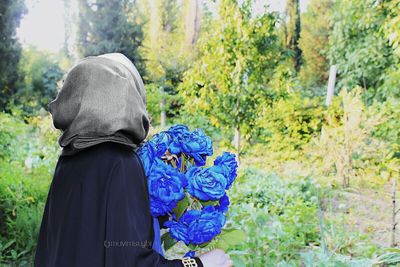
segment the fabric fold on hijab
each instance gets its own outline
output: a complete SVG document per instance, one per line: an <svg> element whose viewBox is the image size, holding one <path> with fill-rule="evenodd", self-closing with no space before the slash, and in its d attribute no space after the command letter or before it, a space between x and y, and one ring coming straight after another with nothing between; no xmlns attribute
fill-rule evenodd
<svg viewBox="0 0 400 267"><path fill-rule="evenodd" d="M85 148L104 142L115 142L137 148L146 137L149 131L149 118L146 108L146 94L143 82L133 63L123 55L118 53L112 53L99 56L92 56L85 58L72 67L55 99L49 103L49 110L52 115L54 127L63 131L58 140L59 144L63 149L61 155L71 155Z"/></svg>

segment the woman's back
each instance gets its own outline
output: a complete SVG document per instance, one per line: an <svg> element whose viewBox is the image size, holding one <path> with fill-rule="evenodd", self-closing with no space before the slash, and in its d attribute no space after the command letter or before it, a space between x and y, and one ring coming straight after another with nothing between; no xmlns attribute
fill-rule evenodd
<svg viewBox="0 0 400 267"><path fill-rule="evenodd" d="M144 174L140 160L132 148L115 143L105 142L86 149L72 156L61 156L58 160L46 205L38 242L35 266L137 266L157 266L167 262L151 249L154 234L151 227L153 222L150 213L146 178ZM172 260L168 265L174 267Z"/></svg>

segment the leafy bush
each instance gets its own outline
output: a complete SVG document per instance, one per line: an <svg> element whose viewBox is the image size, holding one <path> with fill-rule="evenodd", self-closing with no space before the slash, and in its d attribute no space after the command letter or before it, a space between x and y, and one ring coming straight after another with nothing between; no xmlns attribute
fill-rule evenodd
<svg viewBox="0 0 400 267"><path fill-rule="evenodd" d="M232 204L227 216L229 218L227 225L233 228L241 229L247 233L247 241L237 246L230 248L230 254L238 266L276 266L277 263L299 258L299 252L308 246L320 244L317 210L318 204L314 183L309 179L305 179L298 182L287 182L272 174L268 174L259 170L251 168L245 168L240 173L230 195Z"/></svg>
<svg viewBox="0 0 400 267"><path fill-rule="evenodd" d="M320 160L322 169L321 175L327 175L334 172L338 179L342 179L344 188L349 186L352 179L361 178L359 181L363 182L367 181L375 183L381 183L386 181L391 178L396 177L399 171L399 160L395 154L398 148L398 140L399 130L395 131L392 127L399 123L394 119L399 116L397 111L393 110L390 104L386 103L376 103L370 106L366 106L362 98L361 88L357 88L350 92L343 90L340 94L338 99L340 101L343 111L343 115L337 116L337 114L327 114L326 119L321 136L314 139L314 146L310 146L310 153L318 156Z"/></svg>
<svg viewBox="0 0 400 267"><path fill-rule="evenodd" d="M297 150L301 150L304 144L308 143L315 134L319 134L324 120L324 108L322 104L322 99L318 98L303 98L298 94L293 93L286 98L283 98L274 102L271 106L264 109L263 114L259 121L259 126L265 129L265 140L269 145L270 149L274 151L283 151L288 154Z"/></svg>
<svg viewBox="0 0 400 267"><path fill-rule="evenodd" d="M36 244L38 232L41 220L51 175L53 171L57 149L55 141L56 133L50 128L49 117L40 118L36 117L29 119L29 124L25 123L22 119L17 116L14 117L8 114L0 113L0 143L2 153L0 159L0 263L4 262L17 260L31 256Z"/></svg>

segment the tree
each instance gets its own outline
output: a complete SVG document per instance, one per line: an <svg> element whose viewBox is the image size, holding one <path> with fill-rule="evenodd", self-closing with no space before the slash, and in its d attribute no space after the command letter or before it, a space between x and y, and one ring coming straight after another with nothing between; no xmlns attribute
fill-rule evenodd
<svg viewBox="0 0 400 267"><path fill-rule="evenodd" d="M293 55L294 62L295 71L299 71L301 63L301 51L299 46L300 32L301 29L299 0L287 0L286 5L286 20L287 18L286 27L286 47L294 52L294 57Z"/></svg>
<svg viewBox="0 0 400 267"><path fill-rule="evenodd" d="M218 15L211 20L199 41L199 58L185 74L183 82L178 89L185 101L185 109L190 113L200 113L208 117L214 126L235 131L237 152L239 156L241 148L241 134L248 138L255 125L259 113L262 108L261 103L272 94L267 85L279 60L280 55L275 28L277 18L274 13L266 13L253 17L251 10L252 1L241 2L234 0L221 0L218 9Z"/></svg>
<svg viewBox="0 0 400 267"><path fill-rule="evenodd" d="M400 14L400 0L391 0L393 1L388 1L388 2L385 7L389 10L388 15L385 21L383 29L386 37L387 37L395 50L396 54L400 57L400 22L399 18Z"/></svg>
<svg viewBox="0 0 400 267"><path fill-rule="evenodd" d="M161 0L159 1L148 1L144 2L145 15L148 19L144 32L145 39L143 48L141 52L146 61L146 66L147 74L145 78L151 83L147 88L153 95L149 98L148 105L152 114L157 116L156 112L160 114L160 123L163 128L166 124L167 115L173 115L180 105L176 88L181 81L183 72L187 69L188 63L193 57L193 47L197 40L198 30L199 32L201 14L198 5L198 1L193 1Z"/></svg>
<svg viewBox="0 0 400 267"><path fill-rule="evenodd" d="M307 89L307 90L312 89L314 94L321 94L319 88L326 85L328 79L329 63L327 54L329 47L329 37L331 30L330 18L333 5L333 0L313 0L310 1L306 12L302 14L302 26L299 43L299 46L302 52L303 62L300 73L300 77L303 84ZM323 91L325 92L325 87Z"/></svg>
<svg viewBox="0 0 400 267"><path fill-rule="evenodd" d="M58 82L63 78L63 72L59 66L55 56L47 52L38 50L36 47L31 46L26 49L24 49L22 54L19 71L24 77L17 92L13 96L12 101L16 106L20 106L24 113L29 115L33 115L42 108L46 110L49 102L56 97Z"/></svg>
<svg viewBox="0 0 400 267"><path fill-rule="evenodd" d="M0 3L0 77L0 111L5 110L6 109L6 105L10 98L16 91L17 83L19 79L18 68L18 63L20 59L21 48L16 35L16 30L20 23L22 16L26 13L26 8L23 0L2 0Z"/></svg>
<svg viewBox="0 0 400 267"><path fill-rule="evenodd" d="M76 19L76 14L77 13L73 12L72 5L72 0L63 0L64 10L64 42L63 47L62 49L64 54L67 59L71 59L73 56L73 52L71 48L71 46L73 27L74 27L73 23Z"/></svg>
<svg viewBox="0 0 400 267"><path fill-rule="evenodd" d="M387 72L395 63L395 59L393 55L393 50L381 29L387 17L388 11L380 1L376 0L344 0L335 4L332 19L333 23L333 30L329 39L330 41L328 56L331 63L338 65L338 84L339 88L344 87L351 89L361 85L367 92L366 98L372 100L377 97L378 88L383 85L387 77Z"/></svg>
<svg viewBox="0 0 400 267"><path fill-rule="evenodd" d="M382 26L382 30L389 41L394 51L396 58L396 63L392 65L390 69L386 72L386 78L384 84L379 88L379 92L381 99L386 99L391 96L398 98L400 98L400 19L400 0L393 0L389 1L385 1L384 4L386 10L388 10L385 22Z"/></svg>
<svg viewBox="0 0 400 267"><path fill-rule="evenodd" d="M136 8L132 1L126 0L98 0L94 1L84 0L78 0L79 15L77 40L78 52L81 56L86 56L114 52L121 52L134 62L140 73L144 73L144 68L143 61L138 52L138 47L141 46L143 37L142 26L139 22L138 17L128 18L131 11Z"/></svg>

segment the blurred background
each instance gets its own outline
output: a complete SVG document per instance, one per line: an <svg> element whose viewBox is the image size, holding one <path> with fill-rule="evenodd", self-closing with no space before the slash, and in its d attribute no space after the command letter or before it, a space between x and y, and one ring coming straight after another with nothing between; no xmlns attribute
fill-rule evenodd
<svg viewBox="0 0 400 267"><path fill-rule="evenodd" d="M82 57L120 51L135 63L145 82L148 99L147 107L152 119L152 134L177 123L187 124L191 129L201 128L214 139L215 155L225 150L236 152L240 159L239 177L229 194L232 204L228 214L228 227L243 229L246 233L245 241L237 243L219 242L238 266L364 266L396 264L400 261L400 236L396 227L400 217L397 198L400 163L400 0L214 0L0 0L0 266L31 266L44 205L60 149L56 140L60 133L53 126L47 105L56 95L69 68ZM171 257L182 257L179 244L167 254Z"/></svg>

